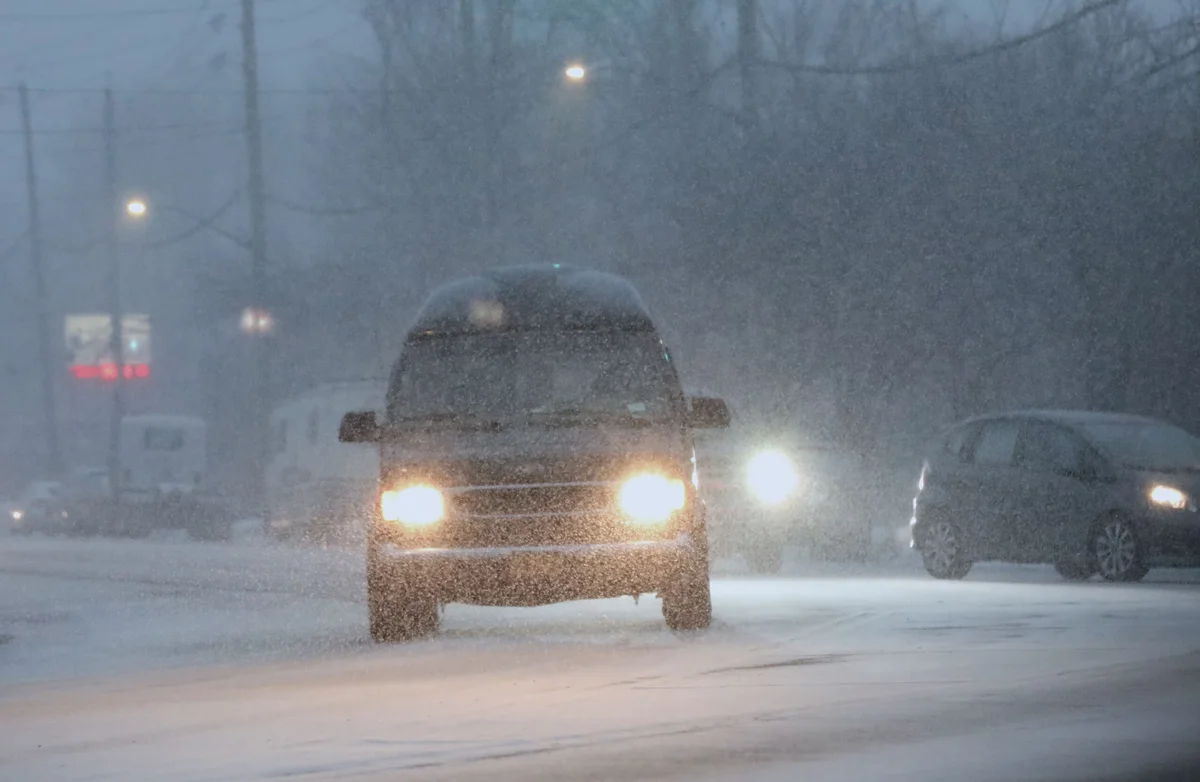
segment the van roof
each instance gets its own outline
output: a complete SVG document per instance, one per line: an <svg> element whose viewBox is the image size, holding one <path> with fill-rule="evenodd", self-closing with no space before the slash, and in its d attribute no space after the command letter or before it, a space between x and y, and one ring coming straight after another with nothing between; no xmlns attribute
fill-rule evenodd
<svg viewBox="0 0 1200 782"><path fill-rule="evenodd" d="M1080 426L1104 424L1157 424L1162 422L1152 418L1135 414L1114 412L1064 409L1025 409L975 416L962 423L970 423L1007 418L1036 419L1060 423L1069 426Z"/></svg>
<svg viewBox="0 0 1200 782"><path fill-rule="evenodd" d="M614 274L553 264L498 267L438 287L428 296L408 334L409 342L435 336L521 330L609 330L654 332L651 314L637 290L628 280Z"/></svg>

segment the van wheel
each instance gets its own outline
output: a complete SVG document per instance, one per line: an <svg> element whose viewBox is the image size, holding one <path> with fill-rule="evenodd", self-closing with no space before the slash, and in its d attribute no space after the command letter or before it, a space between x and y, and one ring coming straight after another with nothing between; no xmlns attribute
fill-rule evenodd
<svg viewBox="0 0 1200 782"><path fill-rule="evenodd" d="M1148 568L1144 565L1142 547L1134 526L1125 518L1118 516L1108 518L1101 523L1093 536L1092 547L1096 569L1104 579L1110 581L1133 582L1142 580L1148 572Z"/></svg>
<svg viewBox="0 0 1200 782"><path fill-rule="evenodd" d="M370 635L376 643L390 643L411 640L437 633L440 619L438 602L433 595L424 594L404 585L400 579L381 576L368 576L367 591ZM369 570L374 572L374 568L369 562Z"/></svg>
<svg viewBox="0 0 1200 782"><path fill-rule="evenodd" d="M709 582L706 577L704 580L683 585L676 585L662 595L662 613L667 626L673 631L695 631L705 629L711 625L712 614L711 595Z"/></svg>
<svg viewBox="0 0 1200 782"><path fill-rule="evenodd" d="M972 567L972 563L964 557L962 549L962 537L958 528L949 521L940 520L932 523L926 532L921 547L923 562L928 573L935 578L946 580L959 580L965 577Z"/></svg>
<svg viewBox="0 0 1200 782"><path fill-rule="evenodd" d="M711 625L712 611L707 544L702 540L696 553L680 572L676 582L661 592L663 617L668 627L674 631L695 631L705 629Z"/></svg>
<svg viewBox="0 0 1200 782"><path fill-rule="evenodd" d="M368 602L370 633L373 640L379 643L391 643L416 639L436 633L439 625L438 603L430 597L420 597L404 593L401 589L380 587L368 590Z"/></svg>

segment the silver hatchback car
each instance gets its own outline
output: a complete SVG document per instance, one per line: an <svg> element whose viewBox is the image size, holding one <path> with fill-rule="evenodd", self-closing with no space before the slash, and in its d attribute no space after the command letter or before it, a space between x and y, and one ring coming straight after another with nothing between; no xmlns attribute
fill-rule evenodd
<svg viewBox="0 0 1200 782"><path fill-rule="evenodd" d="M958 424L945 433L926 458L920 475L911 523L911 544L922 556L927 572L939 579L962 579L977 560L1052 564L1068 580L1086 580L1096 573L1110 581L1138 581L1154 566L1200 566L1200 439L1177 426L1142 416L1074 411L1023 411L977 417Z"/></svg>

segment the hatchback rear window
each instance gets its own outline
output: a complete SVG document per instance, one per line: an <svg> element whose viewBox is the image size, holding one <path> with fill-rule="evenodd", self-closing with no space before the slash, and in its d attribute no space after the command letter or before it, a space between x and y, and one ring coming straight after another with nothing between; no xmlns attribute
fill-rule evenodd
<svg viewBox="0 0 1200 782"><path fill-rule="evenodd" d="M985 425L982 434L974 452L974 462L979 465L992 466L1006 466L1012 464L1016 444L1019 432L1019 425L1014 421L994 421Z"/></svg>

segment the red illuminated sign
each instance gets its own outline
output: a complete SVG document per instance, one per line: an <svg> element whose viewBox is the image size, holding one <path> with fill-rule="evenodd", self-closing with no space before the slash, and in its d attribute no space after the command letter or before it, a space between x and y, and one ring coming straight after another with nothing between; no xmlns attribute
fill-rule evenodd
<svg viewBox="0 0 1200 782"><path fill-rule="evenodd" d="M115 381L118 376L117 366L113 363L105 363L97 365L72 365L69 370L74 378L82 380L90 380ZM145 379L150 377L150 364L128 364L123 366L121 374L125 379Z"/></svg>

